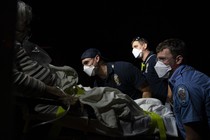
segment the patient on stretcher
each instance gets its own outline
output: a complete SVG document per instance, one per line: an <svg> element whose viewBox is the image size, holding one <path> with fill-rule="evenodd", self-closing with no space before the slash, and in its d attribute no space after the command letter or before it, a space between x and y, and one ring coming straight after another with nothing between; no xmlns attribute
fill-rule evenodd
<svg viewBox="0 0 210 140"><path fill-rule="evenodd" d="M79 97L79 101L81 106L76 106L79 108L75 108L67 115L73 115L77 114L80 117L87 117L87 119L93 119L98 121L99 125L93 126L96 127L96 132L100 134L108 135L113 136L133 136L137 135L148 134L160 133L163 140L167 135L177 137L178 135L174 117L172 111L168 108L163 105L158 99L152 98L142 98L135 100L131 99L128 95L124 94L117 89L109 87L96 87L92 88L88 87L84 87L78 84L74 89L75 93L75 96ZM65 110L59 112L62 114Z"/></svg>

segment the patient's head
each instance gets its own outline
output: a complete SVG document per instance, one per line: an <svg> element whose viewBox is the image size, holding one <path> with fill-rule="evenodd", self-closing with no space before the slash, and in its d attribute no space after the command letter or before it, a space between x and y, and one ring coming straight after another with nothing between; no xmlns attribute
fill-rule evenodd
<svg viewBox="0 0 210 140"><path fill-rule="evenodd" d="M32 18L32 8L28 5L22 1L18 1L17 4L17 8L16 25L16 40L20 42L22 42L28 35L30 31L30 25Z"/></svg>

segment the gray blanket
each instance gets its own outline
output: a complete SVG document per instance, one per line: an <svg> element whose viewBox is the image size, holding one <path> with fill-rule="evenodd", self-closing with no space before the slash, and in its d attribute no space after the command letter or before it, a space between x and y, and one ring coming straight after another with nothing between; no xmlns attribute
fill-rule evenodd
<svg viewBox="0 0 210 140"><path fill-rule="evenodd" d="M125 94L122 93L118 90L114 88L106 87L96 87L98 88L93 88L85 93L84 95L80 96L80 102L84 104L88 105L92 107L98 120L99 120L103 127L101 128L97 128L99 132L107 135L118 136L133 136L141 134L146 134L150 133L152 128L150 124L151 122L151 117L146 114L145 113L142 108L139 107L130 97ZM108 129L103 129L106 128Z"/></svg>

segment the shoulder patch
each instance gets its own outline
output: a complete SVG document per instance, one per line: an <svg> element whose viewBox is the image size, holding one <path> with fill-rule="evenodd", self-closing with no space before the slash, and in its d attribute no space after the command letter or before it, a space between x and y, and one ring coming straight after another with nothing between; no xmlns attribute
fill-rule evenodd
<svg viewBox="0 0 210 140"><path fill-rule="evenodd" d="M177 98L180 104L180 105L185 106L188 104L189 100L189 94L187 88L183 85L179 85L177 89Z"/></svg>

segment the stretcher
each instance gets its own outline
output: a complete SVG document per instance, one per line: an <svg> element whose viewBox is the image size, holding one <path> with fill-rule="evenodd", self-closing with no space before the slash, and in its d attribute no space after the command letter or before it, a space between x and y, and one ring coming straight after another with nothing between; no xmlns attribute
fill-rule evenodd
<svg viewBox="0 0 210 140"><path fill-rule="evenodd" d="M28 120L28 125L24 130L30 130L30 128L40 127L46 124L50 123L54 124L57 128L66 128L83 132L83 134L90 134L105 137L118 139L127 138L125 139L136 137L147 139L157 139L164 140L169 138L169 137L174 139L178 138L178 135L174 117L170 109L162 105L160 101L156 99L150 98L142 98L137 100L133 100L129 97L118 90L114 88L106 87L97 87L86 91L84 95L80 96L79 101L84 106L77 108L64 108L60 105L56 116L50 117L46 117L46 114L42 114L42 116L34 117L41 120L40 122L29 126L29 122L34 118L31 116L27 116ZM57 131L57 136L59 135L60 131ZM55 137L56 132L53 132ZM31 115L30 113L27 115Z"/></svg>

